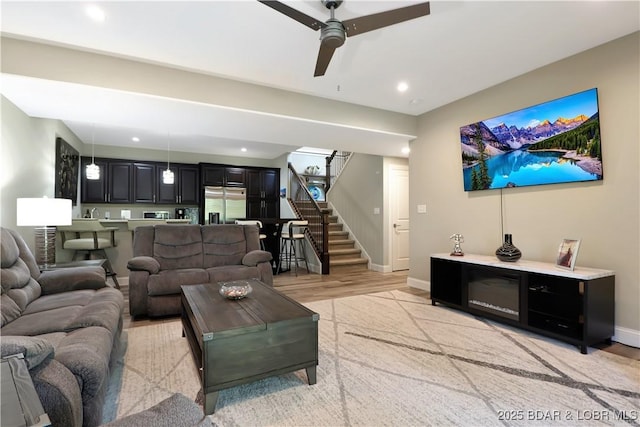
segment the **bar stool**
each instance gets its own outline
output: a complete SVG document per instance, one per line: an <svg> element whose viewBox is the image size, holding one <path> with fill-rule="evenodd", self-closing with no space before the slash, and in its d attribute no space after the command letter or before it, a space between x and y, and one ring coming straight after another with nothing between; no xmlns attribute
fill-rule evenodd
<svg viewBox="0 0 640 427"><path fill-rule="evenodd" d="M267 238L266 234L263 234L262 231L263 226L261 221L257 220L235 220L235 224L242 225L256 225L259 229L260 248L263 250L266 250L264 240Z"/></svg>
<svg viewBox="0 0 640 427"><path fill-rule="evenodd" d="M277 275L282 271L283 260L287 262L288 269L290 270L292 261L294 262L296 275L297 277L298 261L304 261L307 272L309 272L308 265L308 261L305 248L305 233L308 226L308 220L293 220L286 223L282 230L281 237L282 251L281 249ZM300 245L300 251L302 256L299 256L295 245Z"/></svg>
<svg viewBox="0 0 640 427"><path fill-rule="evenodd" d="M62 242L62 249L74 250L73 260L84 259L106 259L104 266L108 276L111 276L118 289L119 287L116 276L105 250L107 248L116 247L115 234L117 227L105 227L100 223L98 219L72 219L72 226L60 226L56 228L61 232ZM73 234L74 238L67 238L67 233ZM104 236L109 232L109 237Z"/></svg>

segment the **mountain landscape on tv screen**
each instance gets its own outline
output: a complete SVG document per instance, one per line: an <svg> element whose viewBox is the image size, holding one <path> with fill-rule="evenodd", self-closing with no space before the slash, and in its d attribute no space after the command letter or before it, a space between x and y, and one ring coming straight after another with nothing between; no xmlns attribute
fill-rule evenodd
<svg viewBox="0 0 640 427"><path fill-rule="evenodd" d="M590 115L580 113L569 117L557 116L553 121L546 117L532 118L537 110L548 112L553 111L550 107L539 108L545 104L516 112L499 117L504 120L490 127L486 124L497 121L492 119L462 126L460 131L464 185L465 191L569 182L597 180L602 180L602 167L599 116L597 108L597 93L594 89L573 96L593 95L595 104L587 108L596 112ZM528 117L529 126L518 126L515 122L525 116Z"/></svg>

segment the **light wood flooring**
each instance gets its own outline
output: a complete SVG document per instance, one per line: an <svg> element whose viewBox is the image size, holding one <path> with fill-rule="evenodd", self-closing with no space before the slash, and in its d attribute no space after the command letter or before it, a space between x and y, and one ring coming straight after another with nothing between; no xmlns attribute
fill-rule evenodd
<svg viewBox="0 0 640 427"><path fill-rule="evenodd" d="M429 292L410 287L406 284L408 272L404 271L389 273L381 273L356 267L352 269L344 268L329 275L309 274L303 269L299 271L297 276L291 272L288 272L274 276L274 287L279 291L301 303L394 290L410 293L416 295L423 295L428 300ZM132 320L128 310L128 277L118 277L125 300L124 328L137 327L159 322L173 321L176 317L155 319L139 318ZM601 350L636 360L640 360L640 349L613 342L611 346L598 346Z"/></svg>

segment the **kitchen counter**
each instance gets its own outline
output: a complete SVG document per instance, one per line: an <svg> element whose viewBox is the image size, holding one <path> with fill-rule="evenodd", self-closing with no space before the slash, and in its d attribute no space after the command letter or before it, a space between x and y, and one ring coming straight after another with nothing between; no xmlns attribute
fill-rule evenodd
<svg viewBox="0 0 640 427"><path fill-rule="evenodd" d="M136 218L132 219L99 219L100 224L110 224L125 223L134 222L140 225L151 225L159 223L190 223L190 219L169 219L165 220L157 219L151 219Z"/></svg>

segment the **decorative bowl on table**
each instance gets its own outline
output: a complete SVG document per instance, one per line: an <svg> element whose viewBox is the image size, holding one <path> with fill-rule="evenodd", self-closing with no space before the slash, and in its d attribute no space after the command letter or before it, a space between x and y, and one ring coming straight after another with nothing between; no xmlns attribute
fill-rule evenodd
<svg viewBox="0 0 640 427"><path fill-rule="evenodd" d="M233 300L238 300L244 298L252 292L252 288L249 282L244 280L236 280L238 281L224 282L220 283L220 287L219 291L222 296L228 299Z"/></svg>

